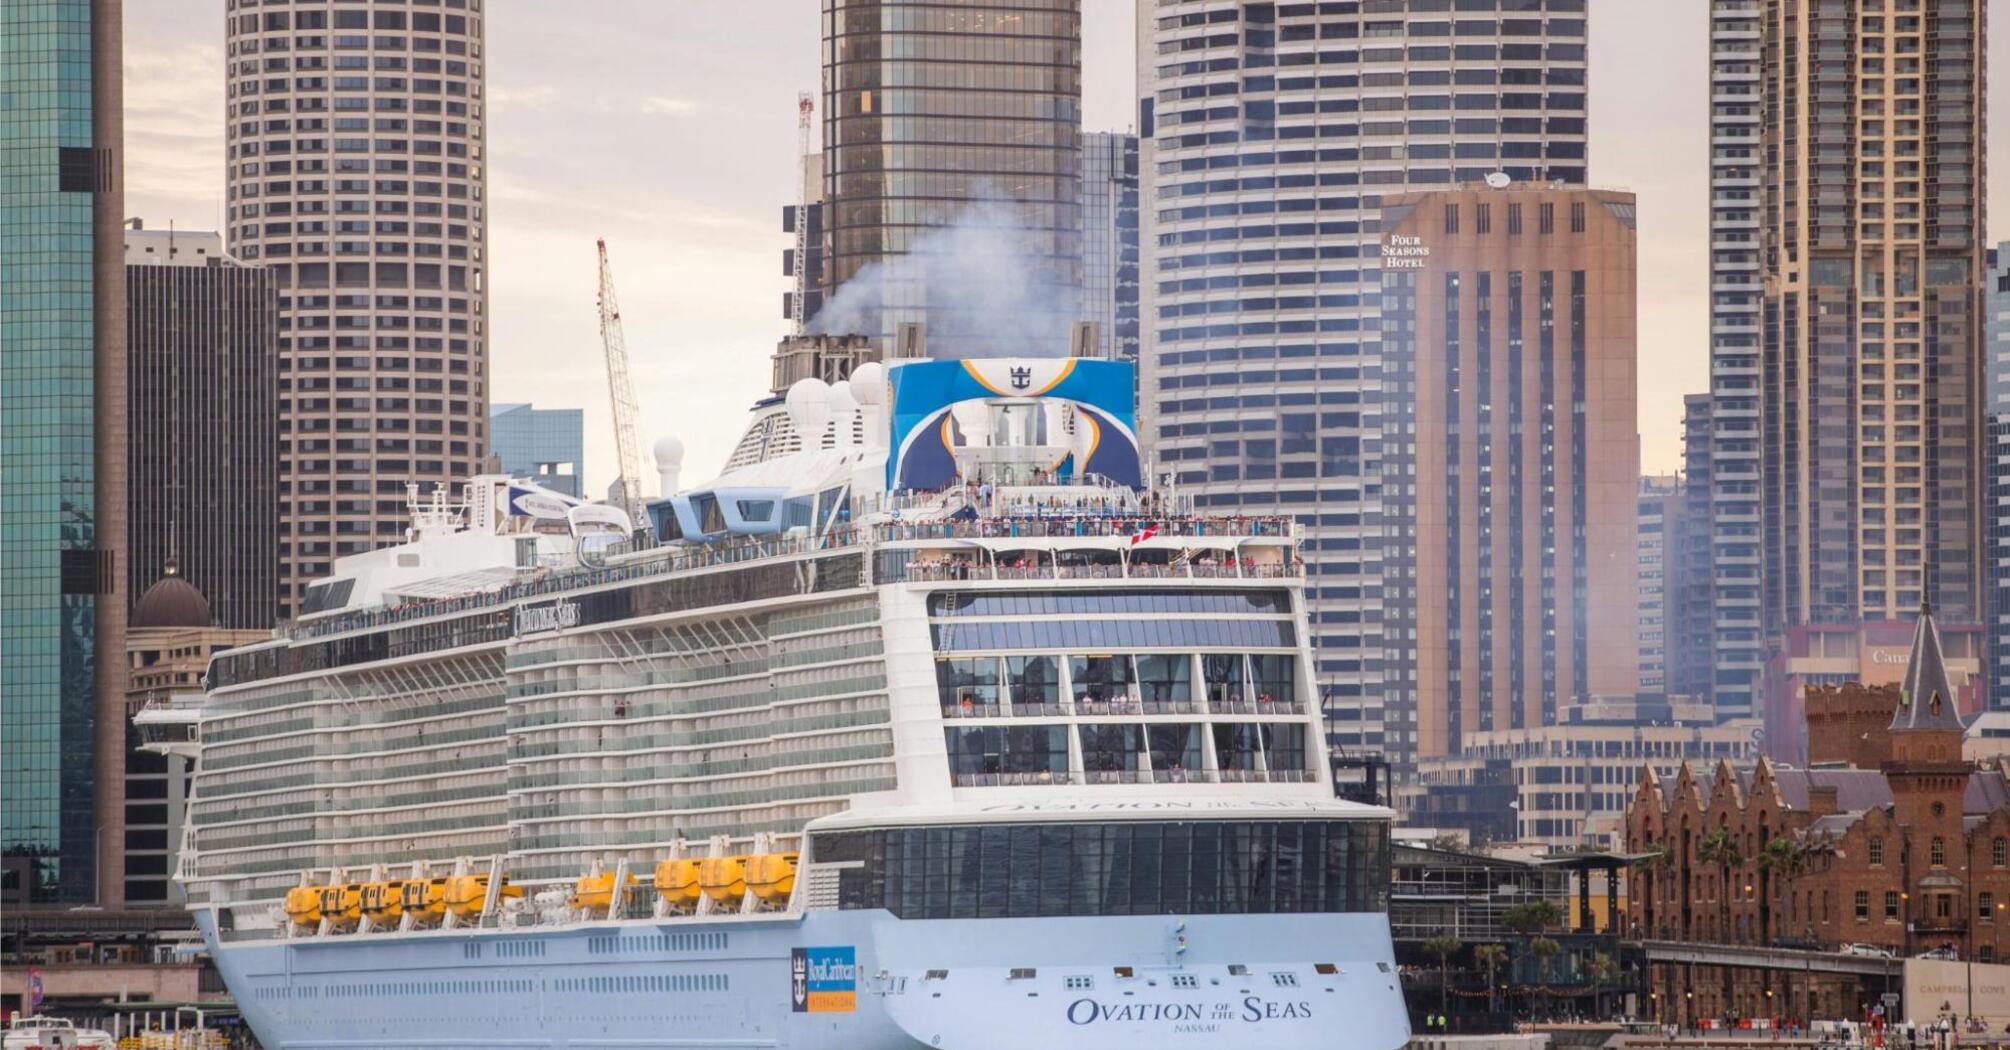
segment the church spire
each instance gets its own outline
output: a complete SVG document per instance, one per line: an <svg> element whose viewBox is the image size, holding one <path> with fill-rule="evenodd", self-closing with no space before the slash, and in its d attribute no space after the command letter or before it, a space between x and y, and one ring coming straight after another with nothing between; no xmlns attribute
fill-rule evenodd
<svg viewBox="0 0 2010 1050"><path fill-rule="evenodd" d="M1939 633L1928 604L1922 603L1906 672L1901 684L1900 701L1890 725L1891 731L1934 730L1961 732L1965 728L1957 709L1957 695L1946 667Z"/></svg>

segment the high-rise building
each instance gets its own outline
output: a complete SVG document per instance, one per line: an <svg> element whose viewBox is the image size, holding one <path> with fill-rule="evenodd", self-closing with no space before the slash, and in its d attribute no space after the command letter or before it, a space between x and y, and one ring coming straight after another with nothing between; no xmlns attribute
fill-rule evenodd
<svg viewBox="0 0 2010 1050"><path fill-rule="evenodd" d="M1025 351L1028 342L1064 347L1077 311L1080 125L1080 0L822 0L825 296L816 330L889 339L900 323L925 322L928 351L938 356L982 356ZM853 284L843 298L834 289Z"/></svg>
<svg viewBox="0 0 2010 1050"><path fill-rule="evenodd" d="M1718 702L1725 714L1748 710L1761 645L1773 650L1795 629L1887 622L1911 617L1925 600L1948 625L1981 621L1981 321L1977 292L1982 279L1983 5L1967 0L1904 5L1784 4L1713 0L1712 17L1714 553Z"/></svg>
<svg viewBox="0 0 2010 1050"><path fill-rule="evenodd" d="M279 289L279 403L281 614L295 611L307 582L328 572L333 558L400 541L407 525L406 483L454 485L479 470L488 452L484 6L477 0L394 0L332 6L320 0L226 0L228 245L234 256L270 269Z"/></svg>
<svg viewBox="0 0 2010 1050"><path fill-rule="evenodd" d="M1679 652L1674 622L1679 615L1679 581L1681 572L1683 487L1680 476L1641 476L1638 503L1638 660L1640 693L1653 696L1668 696L1669 665Z"/></svg>
<svg viewBox="0 0 2010 1050"><path fill-rule="evenodd" d="M47 0L9 5L0 18L0 216L0 520L0 766L0 906L120 902L117 857L122 845L119 772L123 754L126 496L125 289L121 254L122 190L121 3L117 0Z"/></svg>
<svg viewBox="0 0 2010 1050"><path fill-rule="evenodd" d="M1380 323L1383 512L1391 527L1382 542L1383 687L1389 695L1413 698L1419 759L1454 754L1475 734L1558 724L1562 710L1598 699L1630 699L1640 691L1635 203L1631 194L1604 191L1479 188L1383 196L1380 207Z"/></svg>
<svg viewBox="0 0 2010 1050"><path fill-rule="evenodd" d="M579 409L540 409L520 403L492 406L490 437L493 457L503 472L534 481L548 489L583 498L583 411Z"/></svg>
<svg viewBox="0 0 2010 1050"><path fill-rule="evenodd" d="M1672 652L1667 672L1668 692L1671 696L1713 700L1714 642L1713 597L1715 589L1712 555L1714 538L1711 526L1712 480L1712 394L1703 393L1684 395L1683 438L1683 493L1680 572L1669 576L1669 599L1674 610L1669 636Z"/></svg>
<svg viewBox="0 0 2010 1050"><path fill-rule="evenodd" d="M179 578L208 596L207 606L217 626L269 630L276 623L278 602L277 309L271 274L227 256L219 233L142 229L136 221L124 233L128 308L129 486L127 592L139 596L174 563Z"/></svg>
<svg viewBox="0 0 2010 1050"><path fill-rule="evenodd" d="M1081 185L1080 197L1082 226L1080 278L1083 298L1081 319L1097 323L1100 352L1135 362L1139 347L1138 139L1132 134L1095 131L1082 136Z"/></svg>
<svg viewBox="0 0 2010 1050"><path fill-rule="evenodd" d="M1983 506L1983 526L1985 531L1984 572L1989 604L1984 632L1986 648L1985 687L1988 709L1977 730L1985 734L2010 736L2010 241L1989 250L1983 290L1986 348L1984 475L1988 490Z"/></svg>
<svg viewBox="0 0 2010 1050"><path fill-rule="evenodd" d="M1335 751L1387 751L1398 777L1419 745L1418 697L1403 688L1385 689L1384 601L1415 589L1408 579L1385 579L1381 544L1391 525L1384 512L1379 203L1388 194L1474 183L1499 172L1518 182L1583 186L1586 176L1586 4L1581 0L1549 0L1538 10L1491 2L1363 13L1357 5L1138 2L1143 347L1142 412L1163 472L1210 510L1296 514L1303 524L1318 675Z"/></svg>

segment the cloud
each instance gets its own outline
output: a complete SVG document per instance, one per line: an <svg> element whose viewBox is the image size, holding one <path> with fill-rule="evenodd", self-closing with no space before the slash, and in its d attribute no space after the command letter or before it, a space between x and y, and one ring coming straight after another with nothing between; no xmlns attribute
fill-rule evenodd
<svg viewBox="0 0 2010 1050"><path fill-rule="evenodd" d="M663 96L650 96L643 99L640 112L650 115L663 115L689 113L697 109L697 103L691 99Z"/></svg>
<svg viewBox="0 0 2010 1050"><path fill-rule="evenodd" d="M206 219L205 225L213 224L223 190L225 106L223 49L215 43L188 41L151 48L126 48L123 64L124 82L127 210L131 213L158 222L174 217Z"/></svg>
<svg viewBox="0 0 2010 1050"><path fill-rule="evenodd" d="M492 85L487 88L487 100L494 106L507 106L535 110L545 110L558 96L557 90L549 85L542 84L511 87Z"/></svg>

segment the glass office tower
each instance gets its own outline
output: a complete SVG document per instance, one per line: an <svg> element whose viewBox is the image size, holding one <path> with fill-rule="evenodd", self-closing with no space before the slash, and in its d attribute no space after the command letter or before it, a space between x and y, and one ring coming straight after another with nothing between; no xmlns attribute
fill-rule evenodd
<svg viewBox="0 0 2010 1050"><path fill-rule="evenodd" d="M1317 668L1335 752L1385 750L1399 775L1420 744L1416 691L1384 670L1415 664L1414 640L1386 635L1384 597L1415 591L1414 579L1385 579L1382 545L1394 529L1384 512L1379 203L1384 194L1471 184L1499 172L1515 181L1583 186L1586 178L1586 3L1582 0L1415 0L1374 3L1263 3L1228 0L1140 0L1138 31L1142 197L1144 372L1141 406L1163 472L1213 512L1292 513L1303 522Z"/></svg>
<svg viewBox="0 0 2010 1050"><path fill-rule="evenodd" d="M1063 347L1078 310L1080 103L1080 0L823 0L825 300L812 330L887 338L904 322L925 322L929 352L941 357L1029 353L1028 341ZM832 290L856 280L851 296L839 297ZM959 233L929 239L929 232L953 226Z"/></svg>
<svg viewBox="0 0 2010 1050"><path fill-rule="evenodd" d="M116 877L101 891L98 874L118 871L124 606L124 292L120 237L120 8L117 0L40 0L0 7L0 349L0 636L0 906L119 902Z"/></svg>

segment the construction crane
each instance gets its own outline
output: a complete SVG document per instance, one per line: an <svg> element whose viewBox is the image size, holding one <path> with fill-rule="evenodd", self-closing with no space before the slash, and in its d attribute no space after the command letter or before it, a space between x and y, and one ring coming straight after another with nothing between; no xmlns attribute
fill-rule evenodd
<svg viewBox="0 0 2010 1050"><path fill-rule="evenodd" d="M638 408L632 385L620 314L605 239L598 242L598 302L600 331L603 344L612 407L622 505L629 517L631 529L639 527L643 519L640 485L641 466L637 427Z"/></svg>
<svg viewBox="0 0 2010 1050"><path fill-rule="evenodd" d="M798 94L799 160L799 198L794 220L795 246L792 261L794 285L791 306L793 327L796 334L802 334L806 324L807 271L806 258L808 245L807 236L809 200L809 140L814 105L812 95L806 91Z"/></svg>

